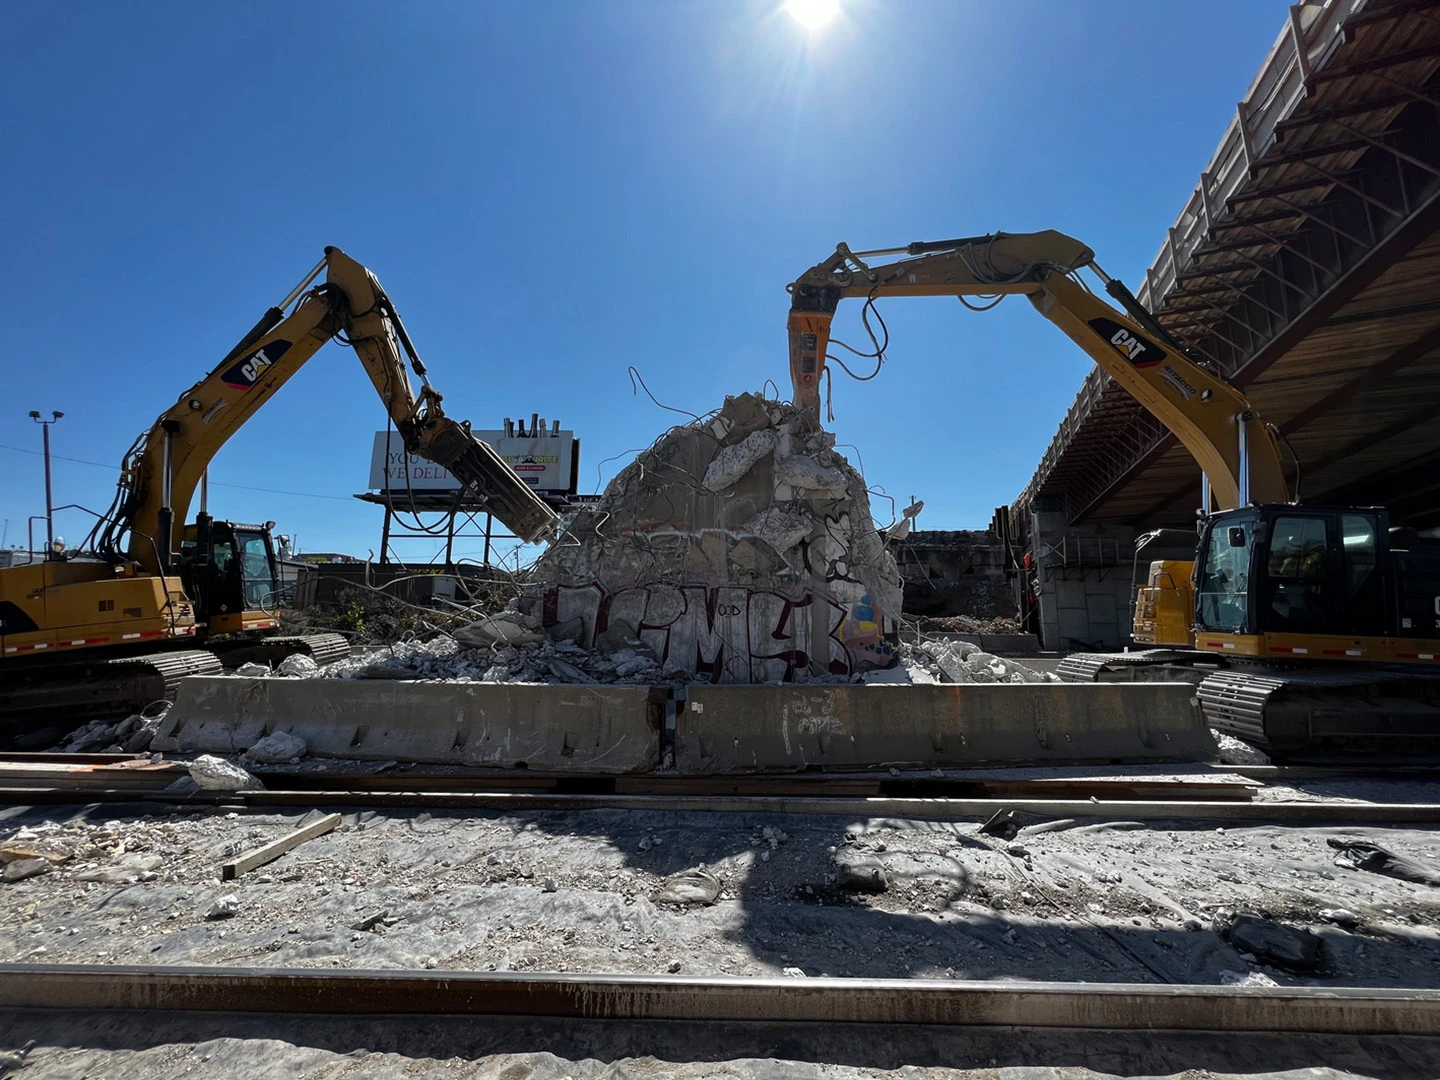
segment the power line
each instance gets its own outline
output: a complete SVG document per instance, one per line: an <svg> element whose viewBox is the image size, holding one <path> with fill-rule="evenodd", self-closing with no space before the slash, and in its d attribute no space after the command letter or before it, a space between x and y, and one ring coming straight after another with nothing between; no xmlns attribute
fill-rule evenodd
<svg viewBox="0 0 1440 1080"><path fill-rule="evenodd" d="M211 486L299 497L326 499L351 502L351 498L344 496L337 496L225 483L212 481ZM51 454L52 459L81 464L118 472L118 466ZM36 456L43 456L40 451L0 444L0 449Z"/></svg>

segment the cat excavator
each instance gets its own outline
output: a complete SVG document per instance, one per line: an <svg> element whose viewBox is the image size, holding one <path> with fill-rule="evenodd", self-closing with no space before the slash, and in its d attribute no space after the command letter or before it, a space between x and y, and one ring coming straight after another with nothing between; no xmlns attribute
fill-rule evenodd
<svg viewBox="0 0 1440 1080"><path fill-rule="evenodd" d="M276 567L269 527L215 521L204 504L204 476L217 451L327 342L336 338L354 349L383 403L400 445L452 472L518 539L537 543L552 534L558 517L491 448L472 434L468 423L450 419L394 306L372 272L333 246L318 263L209 373L182 394L131 447L123 459L115 500L78 553L0 570L0 728L30 725L39 716L65 719L135 709L168 696L179 678L253 660L275 661L300 652L322 664L346 655L349 646L340 634L276 637ZM198 486L203 500L193 523L184 522ZM416 395L405 367L406 357L422 386Z"/></svg>
<svg viewBox="0 0 1440 1080"><path fill-rule="evenodd" d="M1121 282L1103 273L1089 247L1059 232L998 233L857 252L844 245L790 284L789 351L794 400L819 423L820 391L829 352L831 324L840 299L862 299L867 317L877 299L894 296L953 296L972 307L992 306L1008 295L1023 295L1177 437L1200 465L1206 483L1194 561L1158 560L1137 597L1134 637L1140 652L1072 654L1057 670L1067 681L1192 681L1211 725L1278 754L1334 748L1373 750L1440 749L1440 543L1391 525L1384 507L1302 506L1289 488L1278 430L1258 414L1241 390L1175 340ZM1120 310L1094 293L1080 272L1091 271ZM884 359L879 341L870 357Z"/></svg>

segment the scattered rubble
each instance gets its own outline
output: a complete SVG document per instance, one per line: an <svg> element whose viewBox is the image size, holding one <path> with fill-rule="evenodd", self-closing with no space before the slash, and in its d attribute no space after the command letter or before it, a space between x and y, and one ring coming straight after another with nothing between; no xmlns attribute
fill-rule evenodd
<svg viewBox="0 0 1440 1080"><path fill-rule="evenodd" d="M1218 743L1221 763L1233 765L1271 765L1271 758L1261 750L1238 738L1211 728L1212 734Z"/></svg>
<svg viewBox="0 0 1440 1080"><path fill-rule="evenodd" d="M283 676L305 678L310 677L318 673L320 665L310 656L296 653L289 656L282 660L276 670L277 674Z"/></svg>
<svg viewBox="0 0 1440 1080"><path fill-rule="evenodd" d="M308 748L304 739L288 732L277 730L262 738L245 751L242 760L258 764L276 764L297 762L306 755Z"/></svg>
<svg viewBox="0 0 1440 1080"><path fill-rule="evenodd" d="M212 755L201 755L188 764L190 777L201 789L231 791L263 789L264 785L259 780L244 769L220 757Z"/></svg>
<svg viewBox="0 0 1440 1080"><path fill-rule="evenodd" d="M50 872L53 868L51 862L44 858L23 858L4 863L3 880L8 883L18 882Z"/></svg>
<svg viewBox="0 0 1440 1080"><path fill-rule="evenodd" d="M841 889L856 892L883 893L890 887L890 881L882 862L873 853L849 847L842 847L834 854L835 884Z"/></svg>
<svg viewBox="0 0 1440 1080"><path fill-rule="evenodd" d="M694 869L673 876L664 882L654 898L655 902L682 905L696 904L711 905L715 902L721 890L721 882L714 874L702 869Z"/></svg>
<svg viewBox="0 0 1440 1080"><path fill-rule="evenodd" d="M1249 954L1259 959L1290 971L1312 971L1320 967L1323 957L1323 943L1321 938L1309 931L1288 926L1257 916L1238 914L1223 908L1216 916L1216 931L1243 955Z"/></svg>

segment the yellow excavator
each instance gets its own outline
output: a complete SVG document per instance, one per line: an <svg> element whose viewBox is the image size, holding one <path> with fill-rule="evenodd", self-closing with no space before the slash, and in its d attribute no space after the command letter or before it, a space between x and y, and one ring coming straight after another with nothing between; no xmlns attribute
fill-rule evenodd
<svg viewBox="0 0 1440 1080"><path fill-rule="evenodd" d="M833 315L844 297L873 302L889 296L942 296L987 298L987 307L1007 295L1022 294L1174 434L1199 463L1206 481L1195 561L1157 560L1137 596L1134 636L1141 652L1073 654L1058 669L1067 681L1170 680L1193 681L1211 725L1281 754L1333 745L1379 750L1440 747L1440 544L1391 525L1384 507L1300 506L1287 485L1281 441L1237 387L1186 352L1121 282L1103 273L1088 246L1049 230L1031 234L991 234L854 253L845 244L790 285L789 344L794 400L817 418ZM1097 296L1080 275L1090 270L1123 311Z"/></svg>
<svg viewBox="0 0 1440 1080"><path fill-rule="evenodd" d="M277 627L275 558L269 528L213 520L203 501L205 472L220 447L332 337L354 348L406 450L445 467L522 541L540 541L552 533L558 517L491 448L472 434L468 423L449 419L396 310L374 274L337 248L327 247L323 259L208 374L178 398L124 456L115 501L87 539L81 554L0 570L0 726L136 708L166 696L181 676L214 672L250 660L277 660L298 651L322 663L344 656L349 647L341 635L261 636ZM203 503L193 524L183 524L197 486ZM415 395L404 363L405 357L422 384Z"/></svg>

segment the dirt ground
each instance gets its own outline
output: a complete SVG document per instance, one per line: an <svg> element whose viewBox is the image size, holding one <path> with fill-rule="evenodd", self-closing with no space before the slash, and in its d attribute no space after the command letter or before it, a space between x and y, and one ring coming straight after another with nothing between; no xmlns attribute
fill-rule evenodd
<svg viewBox="0 0 1440 1080"><path fill-rule="evenodd" d="M1039 820L1008 844L965 822L605 810L514 813L451 811L348 814L342 827L231 883L219 881L219 863L317 816L114 805L0 810L0 844L18 838L64 859L39 877L0 885L0 961L486 970L1222 983L1253 976L1283 984L1440 987L1440 889L1337 866L1327 837L1364 839L1440 867L1440 832L1421 828L1218 827L1206 824ZM1240 952L1210 929L1221 907L1311 929L1324 941L1319 970L1287 971ZM708 870L722 885L713 906L657 903L655 896L665 878L694 868ZM876 860L891 881L887 892L844 892L836 881L835 852ZM1347 909L1359 923L1347 928L1319 915L1325 909ZM226 895L239 901L232 918L206 918ZM1375 783L1354 788L1376 798Z"/></svg>
<svg viewBox="0 0 1440 1080"><path fill-rule="evenodd" d="M903 1025L835 1025L612 1023L473 1017L303 1017L236 1015L113 1014L99 1017L57 1013L0 1012L0 1042L37 1041L19 1080L166 1080L174 1078L357 1080L403 1077L415 1080L666 1080L1101 1080L1148 1077L1313 1080L1370 1077L1376 1080L1425 1080L1440 1071L1440 1041L1417 1037L1235 1036L1218 1039L1211 1034L919 1027Z"/></svg>

